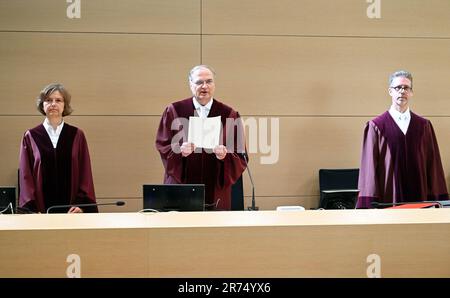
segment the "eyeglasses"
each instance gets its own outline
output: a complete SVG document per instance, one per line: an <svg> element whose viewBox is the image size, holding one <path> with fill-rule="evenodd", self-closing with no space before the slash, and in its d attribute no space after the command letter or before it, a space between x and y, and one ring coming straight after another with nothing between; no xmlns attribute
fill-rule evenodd
<svg viewBox="0 0 450 298"><path fill-rule="evenodd" d="M412 87L405 85L399 85L397 86L392 86L389 88L393 88L395 91L400 92L402 90L404 90L406 92L410 92L412 89Z"/></svg>
<svg viewBox="0 0 450 298"><path fill-rule="evenodd" d="M198 86L203 86L201 85L205 84L209 86L210 86L215 83L214 82L212 79L209 79L205 81L201 80L199 80L192 83Z"/></svg>
<svg viewBox="0 0 450 298"><path fill-rule="evenodd" d="M64 103L64 99L56 98L58 99L56 99L47 98L43 101L48 104L52 104L54 101L56 104L60 104Z"/></svg>

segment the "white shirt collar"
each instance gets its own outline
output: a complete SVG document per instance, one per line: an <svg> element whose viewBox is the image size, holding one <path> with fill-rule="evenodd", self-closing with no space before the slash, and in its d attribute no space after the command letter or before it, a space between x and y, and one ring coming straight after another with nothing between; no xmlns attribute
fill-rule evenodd
<svg viewBox="0 0 450 298"><path fill-rule="evenodd" d="M52 126L50 124L47 118L44 119L43 125L46 131L49 136L51 141L54 148L56 148L59 138L59 137L64 125L64 120L62 120L60 124L57 127L55 131Z"/></svg>
<svg viewBox="0 0 450 298"><path fill-rule="evenodd" d="M408 107L407 110L403 113L398 112L392 105L389 111L389 112L391 116L394 120L397 125L406 136L406 134L410 123L411 117L410 110Z"/></svg>
<svg viewBox="0 0 450 298"><path fill-rule="evenodd" d="M49 122L49 121L46 117L43 124L46 130L47 131L51 131L51 133L55 133L59 135L62 129L64 124L64 120L62 120L60 124L57 126L56 131L53 128Z"/></svg>
<svg viewBox="0 0 450 298"><path fill-rule="evenodd" d="M195 97L193 97L193 102L194 106L198 113L201 118L202 116L202 112L204 112L204 117L206 118L208 115L210 110L213 103L213 98L211 98L211 99L206 105L202 105L197 101Z"/></svg>
<svg viewBox="0 0 450 298"><path fill-rule="evenodd" d="M390 115L392 116L394 120L399 121L407 121L411 118L409 106L407 109L404 113L402 113L397 110L392 106L391 107L389 111Z"/></svg>

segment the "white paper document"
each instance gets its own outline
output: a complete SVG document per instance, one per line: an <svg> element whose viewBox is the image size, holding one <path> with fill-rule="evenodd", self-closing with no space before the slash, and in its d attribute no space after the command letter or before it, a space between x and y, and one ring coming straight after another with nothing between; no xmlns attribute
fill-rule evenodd
<svg viewBox="0 0 450 298"><path fill-rule="evenodd" d="M221 124L221 116L204 118L196 117L189 117L188 142L195 144L196 147L203 148L212 149L219 145L220 140Z"/></svg>

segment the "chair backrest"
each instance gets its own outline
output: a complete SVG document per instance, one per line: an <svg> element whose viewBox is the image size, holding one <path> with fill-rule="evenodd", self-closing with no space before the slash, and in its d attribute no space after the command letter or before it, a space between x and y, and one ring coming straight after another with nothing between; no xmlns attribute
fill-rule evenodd
<svg viewBox="0 0 450 298"><path fill-rule="evenodd" d="M355 206L358 193L357 189L358 187L359 168L349 168L347 169L319 169L320 200L319 207L326 209L353 209Z"/></svg>
<svg viewBox="0 0 450 298"><path fill-rule="evenodd" d="M243 180L241 175L240 178L232 185L231 196L231 210L244 210L244 205L243 184Z"/></svg>

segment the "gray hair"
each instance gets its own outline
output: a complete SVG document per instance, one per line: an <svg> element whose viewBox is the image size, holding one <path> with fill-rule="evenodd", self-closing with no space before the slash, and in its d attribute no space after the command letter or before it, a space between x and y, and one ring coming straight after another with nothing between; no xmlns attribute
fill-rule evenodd
<svg viewBox="0 0 450 298"><path fill-rule="evenodd" d="M73 111L70 104L71 100L71 95L63 85L59 83L51 83L43 88L40 93L37 99L37 108L39 112L45 116L46 115L43 106L44 101L55 91L59 91L63 97L64 101L64 109L62 115L62 116L66 116L71 114Z"/></svg>
<svg viewBox="0 0 450 298"><path fill-rule="evenodd" d="M196 65L198 66L194 66L190 71L188 75L188 79L190 83L192 80L192 76L194 72L200 69L208 69L213 75L214 80L216 75L216 74L214 69L211 67L207 65Z"/></svg>
<svg viewBox="0 0 450 298"><path fill-rule="evenodd" d="M412 74L409 72L404 70L400 70L391 74L389 78L389 86L391 86L393 80L397 77L403 77L409 79L411 83L411 89L412 87L413 81Z"/></svg>

